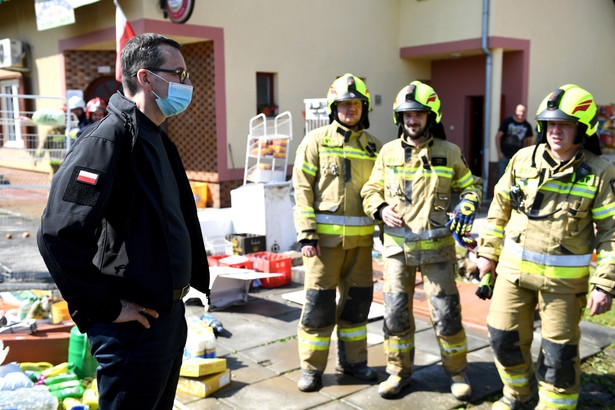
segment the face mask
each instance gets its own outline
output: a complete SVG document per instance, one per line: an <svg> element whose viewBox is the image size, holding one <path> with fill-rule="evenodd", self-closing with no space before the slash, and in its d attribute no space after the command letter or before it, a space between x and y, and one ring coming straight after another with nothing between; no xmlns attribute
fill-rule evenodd
<svg viewBox="0 0 615 410"><path fill-rule="evenodd" d="M168 97L165 99L160 98L152 89L152 93L157 97L156 102L162 113L166 118L180 113L187 109L191 101L193 89L193 86L172 82L170 82L156 74L150 71L150 73L163 80L168 83Z"/></svg>

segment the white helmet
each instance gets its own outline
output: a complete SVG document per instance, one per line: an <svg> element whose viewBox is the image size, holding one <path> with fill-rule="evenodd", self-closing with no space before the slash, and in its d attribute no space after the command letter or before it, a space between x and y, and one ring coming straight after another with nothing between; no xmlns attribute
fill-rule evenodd
<svg viewBox="0 0 615 410"><path fill-rule="evenodd" d="M81 108L84 112L86 109L86 105L84 101L81 97L75 95L75 96L70 97L68 100L68 106L69 110L74 110L72 109Z"/></svg>

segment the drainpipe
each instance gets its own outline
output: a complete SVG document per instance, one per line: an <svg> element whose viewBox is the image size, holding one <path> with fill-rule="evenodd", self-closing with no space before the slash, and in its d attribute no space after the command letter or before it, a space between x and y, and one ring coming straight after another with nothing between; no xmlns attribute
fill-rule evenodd
<svg viewBox="0 0 615 410"><path fill-rule="evenodd" d="M483 11L482 38L481 47L486 56L485 89L484 112L484 130L483 153L483 198L485 199L487 195L489 176L489 154L491 103L491 90L492 68L492 57L491 52L488 47L488 33L489 11L489 0L483 0Z"/></svg>

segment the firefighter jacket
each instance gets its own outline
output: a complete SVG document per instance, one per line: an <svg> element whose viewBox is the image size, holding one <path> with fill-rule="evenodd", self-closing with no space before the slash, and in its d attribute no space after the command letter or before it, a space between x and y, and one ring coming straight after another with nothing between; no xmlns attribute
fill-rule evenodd
<svg viewBox="0 0 615 410"><path fill-rule="evenodd" d="M595 248L599 264L590 282L614 295L615 284L615 169L610 163L587 150L582 149L569 161L561 163L552 156L545 143L522 149L512 158L506 172L495 187L494 198L489 210L487 222L480 237L478 255L498 262L497 269L498 275L527 288L557 293L584 293L588 290L589 266Z"/></svg>
<svg viewBox="0 0 615 410"><path fill-rule="evenodd" d="M360 192L361 188L368 179L381 144L375 137L363 130L354 132L335 121L329 125L312 131L306 135L298 148L293 173L293 185L295 193L294 219L299 241L306 240L317 240L320 246L331 247L342 245L344 249L359 247L372 247L375 222L364 214Z"/></svg>
<svg viewBox="0 0 615 410"><path fill-rule="evenodd" d="M94 322L110 322L116 319L121 310L121 299L125 299L162 312L170 312L173 301L173 269L171 255L172 238L163 202L166 192L162 192L151 162L145 152L143 134L157 127L137 109L136 104L118 92L111 97L109 104L109 115L94 124L75 142L52 181L48 204L43 214L38 235L39 250L58 288L68 303L70 314L81 331L85 332ZM189 183L177 149L163 132L162 139L178 186L181 211L189 233L192 259L190 285L204 293L209 294L209 270L195 204Z"/></svg>
<svg viewBox="0 0 615 410"><path fill-rule="evenodd" d="M378 157L370 178L362 190L364 211L373 218L381 219L380 210L387 205L397 205L395 210L405 222L401 228L392 228L384 224L384 234L383 241L385 258L405 251L406 263L410 266L455 260L455 245L449 228L446 226L451 199L451 190L459 191L461 197L471 193L475 195L480 203L482 196L482 179L473 175L464 160L460 148L454 144L438 138L431 138L416 148L399 138L384 145Z"/></svg>

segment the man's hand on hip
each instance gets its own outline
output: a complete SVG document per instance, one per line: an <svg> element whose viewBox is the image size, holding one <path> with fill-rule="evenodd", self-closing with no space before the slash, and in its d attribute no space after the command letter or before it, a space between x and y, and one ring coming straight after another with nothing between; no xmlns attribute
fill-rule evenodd
<svg viewBox="0 0 615 410"><path fill-rule="evenodd" d="M132 302L122 299L121 298L121 303L122 307L121 311L119 315L112 323L120 323L132 321L137 321L142 324L145 328L149 329L150 325L145 315L146 314L154 318L158 318L159 314L155 310L147 308Z"/></svg>

